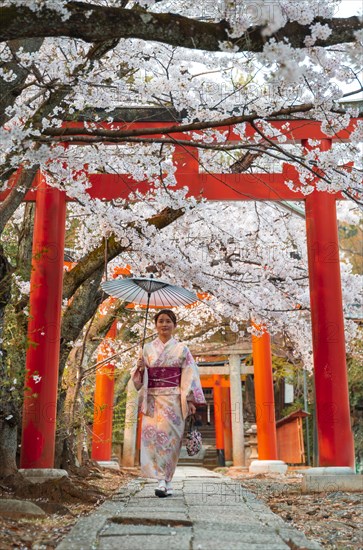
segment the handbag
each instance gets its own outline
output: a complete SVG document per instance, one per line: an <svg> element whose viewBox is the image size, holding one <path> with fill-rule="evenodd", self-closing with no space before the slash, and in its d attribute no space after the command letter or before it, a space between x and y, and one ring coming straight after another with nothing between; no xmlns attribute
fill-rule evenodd
<svg viewBox="0 0 363 550"><path fill-rule="evenodd" d="M194 414L188 418L187 432L186 439L186 448L188 456L193 456L197 454L202 448L202 437L200 432L196 430L194 426L195 420Z"/></svg>

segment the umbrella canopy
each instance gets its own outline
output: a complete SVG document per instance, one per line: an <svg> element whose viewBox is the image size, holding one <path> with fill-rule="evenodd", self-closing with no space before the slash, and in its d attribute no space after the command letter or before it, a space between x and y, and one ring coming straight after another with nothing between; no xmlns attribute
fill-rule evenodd
<svg viewBox="0 0 363 550"><path fill-rule="evenodd" d="M104 282L101 285L104 291L110 295L121 299L125 301L147 306L145 324L144 328L143 343L145 339L149 306L154 307L164 307L164 308L188 305L198 300L197 295L181 287L170 284L150 277L151 278L134 278L116 279Z"/></svg>
<svg viewBox="0 0 363 550"><path fill-rule="evenodd" d="M197 295L179 286L171 285L166 282L150 278L128 278L124 279L118 279L107 281L101 284L104 291L109 294L125 301L141 305L147 305L157 307L172 307L188 305L198 300Z"/></svg>

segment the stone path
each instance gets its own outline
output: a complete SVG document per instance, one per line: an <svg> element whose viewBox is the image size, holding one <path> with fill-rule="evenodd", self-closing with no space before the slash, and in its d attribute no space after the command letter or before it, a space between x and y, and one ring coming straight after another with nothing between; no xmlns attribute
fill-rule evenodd
<svg viewBox="0 0 363 550"><path fill-rule="evenodd" d="M160 499L154 496L155 481L139 479L131 482L102 505L90 516L80 519L68 536L58 545L57 550L89 550L93 549L106 550L233 550L309 550L322 549L317 542L307 540L303 534L291 527L237 482L205 469L196 467L178 467L173 482L174 496Z"/></svg>

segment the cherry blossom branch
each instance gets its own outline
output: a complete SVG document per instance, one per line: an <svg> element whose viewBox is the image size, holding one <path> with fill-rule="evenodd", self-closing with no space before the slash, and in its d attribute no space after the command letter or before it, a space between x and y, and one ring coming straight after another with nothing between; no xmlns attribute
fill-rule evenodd
<svg viewBox="0 0 363 550"><path fill-rule="evenodd" d="M253 122L251 124L257 133L267 142L273 147L288 157L294 162L296 162L309 171L316 177L330 184L330 180L323 175L323 174L318 172L309 166L308 164L301 160L295 155L291 154L285 150L273 141L266 136Z"/></svg>
<svg viewBox="0 0 363 550"><path fill-rule="evenodd" d="M171 13L153 13L138 7L134 9L101 6L82 2L68 2L64 15L59 10L43 7L35 12L25 1L23 5L13 4L0 8L0 41L37 37L58 37L62 36L81 39L87 42L101 42L106 39L135 38L150 41L155 41L185 48L209 51L220 51L223 44L229 44L231 51L262 52L267 39L264 33L265 25L252 26L239 36L232 36L230 24L224 20L216 23L198 20ZM327 19L319 17L314 19L311 24L328 25L332 33L326 38L317 40L314 45L324 47L355 41L355 32L361 28L360 17L353 16L348 18L339 18ZM305 39L311 35L310 25L303 25L295 21L289 21L273 34L274 38L278 41L288 40L293 48L306 48Z"/></svg>
<svg viewBox="0 0 363 550"><path fill-rule="evenodd" d="M22 201L26 193L30 188L33 183L36 174L40 166L36 165L31 168L23 170L18 179L16 186L13 187L9 194L3 202L0 202L0 234L2 233L7 223Z"/></svg>
<svg viewBox="0 0 363 550"><path fill-rule="evenodd" d="M76 264L76 266L64 275L63 295L63 299L69 299L83 282L89 278L92 274L104 264L106 256L108 262L123 252L131 249L131 243L127 244L123 244L117 239L115 235L111 235L107 240L107 250L105 251L106 244L104 238L101 244L90 252ZM175 209L168 207L147 219L146 222L160 230L169 225L184 214L184 208ZM128 227L137 229L136 223L131 222Z"/></svg>
<svg viewBox="0 0 363 550"><path fill-rule="evenodd" d="M43 135L54 136L60 136L83 135L119 138L142 136L161 134L169 134L210 129L250 122L261 118L256 111L247 115L235 116L230 116L225 118L182 124L174 124L169 126L165 126L150 128L137 128L122 130L110 130L102 128L92 128L88 127L80 128L69 127L59 128L47 128L42 131ZM305 113L307 113L316 107L312 102L299 105L295 105L273 111L269 115L269 119L271 119Z"/></svg>

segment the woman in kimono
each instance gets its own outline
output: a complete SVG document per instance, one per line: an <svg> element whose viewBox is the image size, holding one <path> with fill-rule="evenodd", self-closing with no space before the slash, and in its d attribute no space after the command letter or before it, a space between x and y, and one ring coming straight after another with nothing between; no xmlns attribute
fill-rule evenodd
<svg viewBox="0 0 363 550"><path fill-rule="evenodd" d="M144 477L157 479L159 483L154 495L160 497L172 496L172 489L171 482L179 457L185 425L185 419L196 411L196 405L205 404L205 400L201 385L197 366L187 346L172 337L177 324L174 312L164 308L156 314L154 319L158 337L152 342L144 345L143 354L131 374L135 387L140 392L141 410L143 414L141 434L141 472Z"/></svg>

